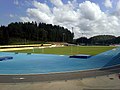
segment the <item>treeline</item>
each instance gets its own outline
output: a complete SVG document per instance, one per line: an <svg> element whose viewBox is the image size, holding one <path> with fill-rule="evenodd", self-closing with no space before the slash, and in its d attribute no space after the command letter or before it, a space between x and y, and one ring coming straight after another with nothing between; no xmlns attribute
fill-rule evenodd
<svg viewBox="0 0 120 90"><path fill-rule="evenodd" d="M118 37L116 37L112 35L96 35L98 36L94 36L89 38L85 37L81 37L75 40L74 39L74 43L82 45L109 45L116 44L120 44L120 36Z"/></svg>
<svg viewBox="0 0 120 90"><path fill-rule="evenodd" d="M54 25L50 24L42 23L37 24L36 22L24 22L26 23L20 22L14 22L16 23L11 23L7 26L0 26L0 45L4 45L11 44L15 43L16 45L16 42L24 42L24 44L27 42L32 42L33 40L33 43L38 42L38 43L43 42L68 42L83 45L105 45L116 44L120 44L120 37L116 37L111 35L99 35L88 38L86 37L81 37L77 39L76 39L73 41L74 34L72 33L67 29L63 27L57 26L59 25Z"/></svg>
<svg viewBox="0 0 120 90"><path fill-rule="evenodd" d="M20 22L14 22L16 23L11 23L7 26L1 26L0 29L0 43L1 45L10 44L16 41L20 42L18 41L22 40L29 41L39 41L43 42L41 41L48 42L72 42L73 40L74 34L72 33L67 29L66 28L55 25L42 23L37 24L36 22L31 22L33 23L27 22L26 23Z"/></svg>

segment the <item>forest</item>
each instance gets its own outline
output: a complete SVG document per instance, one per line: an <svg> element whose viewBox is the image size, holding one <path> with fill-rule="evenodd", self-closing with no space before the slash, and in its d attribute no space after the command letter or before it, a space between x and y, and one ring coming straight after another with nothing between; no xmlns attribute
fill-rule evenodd
<svg viewBox="0 0 120 90"><path fill-rule="evenodd" d="M120 36L117 37L112 35L96 35L98 36L94 36L89 38L85 37L81 37L77 39L74 40L74 43L82 45L109 45L120 44Z"/></svg>
<svg viewBox="0 0 120 90"><path fill-rule="evenodd" d="M80 37L76 39L72 39L74 38L74 33L70 32L71 31L66 28L58 26L60 25L55 25L43 23L29 22L16 22L8 24L8 26L0 26L0 45L17 44L23 44L38 43L55 42L64 42L77 44L82 45L107 45L116 44L120 44L120 38L118 35L118 37L111 35L99 35L88 38L86 37L78 36Z"/></svg>
<svg viewBox="0 0 120 90"><path fill-rule="evenodd" d="M2 45L13 44L17 42L29 42L27 41L31 42L29 41L40 42L38 43L43 42L72 42L73 40L74 34L70 32L71 31L63 27L61 27L57 25L48 24L42 23L37 24L36 22L24 22L26 23L20 22L14 22L16 23L11 23L7 26L1 26L0 29L0 44Z"/></svg>

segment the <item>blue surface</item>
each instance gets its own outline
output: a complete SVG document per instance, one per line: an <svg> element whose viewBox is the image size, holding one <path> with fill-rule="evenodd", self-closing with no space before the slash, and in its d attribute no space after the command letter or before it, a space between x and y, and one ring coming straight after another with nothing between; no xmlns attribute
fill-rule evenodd
<svg viewBox="0 0 120 90"><path fill-rule="evenodd" d="M6 56L10 56L14 58L11 60L5 61L1 61L0 64L0 74L40 74L49 73L64 72L79 71L92 69L101 68L109 67L111 66L120 64L120 48L115 48L115 49L99 54L86 59L74 58L69 58L69 56L58 55L46 54L34 54L28 55L24 53L17 53L19 54L12 53L0 52L0 57Z"/></svg>

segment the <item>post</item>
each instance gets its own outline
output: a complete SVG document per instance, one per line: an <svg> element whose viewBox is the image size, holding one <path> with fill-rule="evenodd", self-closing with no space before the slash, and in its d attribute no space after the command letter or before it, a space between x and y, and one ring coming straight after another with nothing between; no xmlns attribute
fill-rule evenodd
<svg viewBox="0 0 120 90"><path fill-rule="evenodd" d="M72 47L73 47L71 43L71 55L73 54L73 48ZM73 35L73 26L72 28L72 32L71 32ZM73 42L73 41L72 40L72 42Z"/></svg>
<svg viewBox="0 0 120 90"><path fill-rule="evenodd" d="M65 33L63 33L63 44L65 40Z"/></svg>

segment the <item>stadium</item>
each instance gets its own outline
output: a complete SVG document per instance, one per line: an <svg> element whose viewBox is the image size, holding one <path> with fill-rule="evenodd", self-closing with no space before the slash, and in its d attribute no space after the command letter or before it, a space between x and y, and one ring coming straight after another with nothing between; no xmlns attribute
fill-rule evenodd
<svg viewBox="0 0 120 90"><path fill-rule="evenodd" d="M61 55L43 54L34 54L16 53L0 52L0 82L2 83L27 82L31 82L50 81L63 80L80 79L84 78L100 76L105 75L113 74L115 73L119 73L120 61L119 63L120 57L120 48L115 48L111 50L110 50L94 56L86 55L83 54L70 56L66 55Z"/></svg>

